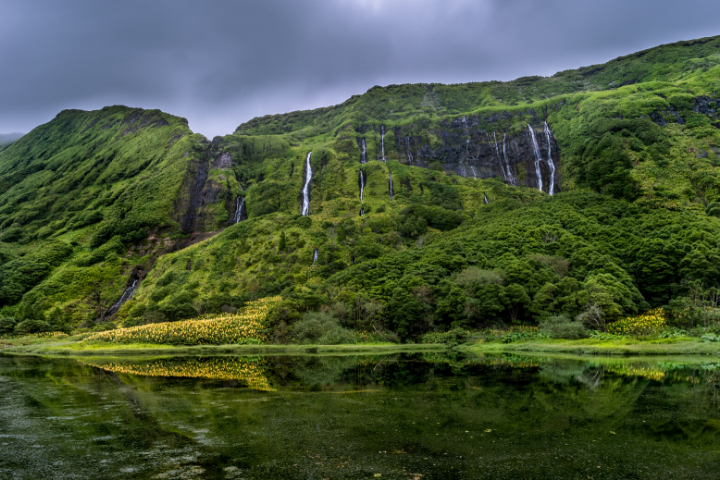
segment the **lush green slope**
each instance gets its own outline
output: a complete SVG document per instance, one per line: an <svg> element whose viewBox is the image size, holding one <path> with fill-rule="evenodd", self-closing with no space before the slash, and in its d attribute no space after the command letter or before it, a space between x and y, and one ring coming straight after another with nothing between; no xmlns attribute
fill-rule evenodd
<svg viewBox="0 0 720 480"><path fill-rule="evenodd" d="M63 111L51 122L37 128L0 154L0 250L3 264L0 268L0 301L6 312L21 318L51 317L57 324L76 324L81 320L98 318L121 295L130 274L151 265L153 257L171 247L173 237L182 236L181 223L190 211L188 199L192 194L193 170L201 163L207 163L207 140L189 131L186 121L160 112L109 106L97 112ZM132 247L144 241L142 248Z"/></svg>
<svg viewBox="0 0 720 480"><path fill-rule="evenodd" d="M65 112L0 153L1 302L4 314L71 325L100 318L134 280L141 282L132 299L121 307L116 318L127 324L163 321L236 308L249 299L280 294L288 300L274 315L278 339L286 338L303 311L321 309L347 326L391 329L408 338L431 329L532 320L559 313L575 316L591 305L601 305L608 320L686 298L690 282L702 282L703 288L720 286L716 269L720 182L719 160L720 36L655 48L600 65L558 73L552 77L454 85L423 84L377 87L334 107L258 118L211 142L189 131L185 121L159 112L112 107L96 112ZM313 175L309 187L309 217L301 216L308 151ZM228 226L214 238L185 247Z"/></svg>

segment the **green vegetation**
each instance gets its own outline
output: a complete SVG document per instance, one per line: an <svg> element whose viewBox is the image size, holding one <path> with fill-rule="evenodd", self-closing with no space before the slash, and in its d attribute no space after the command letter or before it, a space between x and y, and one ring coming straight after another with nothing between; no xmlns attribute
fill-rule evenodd
<svg viewBox="0 0 720 480"><path fill-rule="evenodd" d="M0 332L29 333L51 330L80 333L185 320L207 315L232 314L252 300L280 295L284 300L269 312L267 341L277 343L336 343L401 342L447 338L450 344L462 343L461 331L539 324L544 336L579 338L655 308L665 307L666 327L717 334L720 283L720 97L720 36L659 47L595 66L559 73L551 77L455 85L396 85L375 88L334 107L257 118L210 142L188 130L186 120L158 112L111 106L96 112L66 111L0 152L0 317ZM476 136L498 131L511 136L548 121L560 150L561 193L551 197L533 188L509 186L499 178L476 180L446 168L452 157L448 142L461 133L452 123L471 118ZM309 217L299 216L306 155L310 150L312 174ZM405 146L412 144L418 154L428 168L408 165ZM136 280L140 284L129 301L110 309ZM367 163L360 164L359 139L367 141ZM241 197L244 205L240 223L231 226ZM381 124L384 128L385 162L380 158ZM524 182L530 174L518 166L518 178ZM360 202L359 179L362 171L365 188Z"/></svg>

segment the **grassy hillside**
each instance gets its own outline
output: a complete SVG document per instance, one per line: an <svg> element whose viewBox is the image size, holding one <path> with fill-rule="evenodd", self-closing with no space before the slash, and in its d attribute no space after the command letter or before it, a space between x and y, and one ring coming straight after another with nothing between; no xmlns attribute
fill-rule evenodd
<svg viewBox="0 0 720 480"><path fill-rule="evenodd" d="M66 111L0 153L0 283L2 314L16 318L45 320L66 329L100 320L134 280L139 284L132 297L108 317L126 325L171 321L240 308L249 300L280 294L286 301L270 315L277 342L293 338L303 314L342 327L395 332L407 339L431 330L533 321L560 313L574 318L595 304L608 321L661 305L688 306L695 293L720 286L717 237L720 212L720 117L720 36L650 49L600 65L508 82L488 82L459 85L420 84L377 87L334 107L257 118L210 142L188 130L186 121L160 112L111 107L95 112ZM312 151L309 216L301 216L307 153ZM558 182L553 199L547 193L550 178ZM539 138L534 148L530 131Z"/></svg>
<svg viewBox="0 0 720 480"><path fill-rule="evenodd" d="M119 107L109 107L95 112L63 111L51 122L35 129L0 154L0 302L4 313L20 318L48 318L58 325L75 325L80 321L97 319L122 294L130 274L149 268L154 257L172 247L173 240L187 235L179 225L189 209L183 208L191 194L192 172L200 163L207 163L207 140L189 131L186 120L159 112Z"/></svg>

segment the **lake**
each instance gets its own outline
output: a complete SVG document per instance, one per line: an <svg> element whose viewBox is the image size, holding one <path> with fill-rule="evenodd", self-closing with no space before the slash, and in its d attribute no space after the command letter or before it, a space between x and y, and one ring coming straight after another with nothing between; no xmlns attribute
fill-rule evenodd
<svg viewBox="0 0 720 480"><path fill-rule="evenodd" d="M136 359L83 358L49 359L0 355L0 479L403 479L720 479L720 364L696 359L649 361L626 359L558 359L508 355L469 357L451 352L373 356L345 356L179 357Z"/></svg>

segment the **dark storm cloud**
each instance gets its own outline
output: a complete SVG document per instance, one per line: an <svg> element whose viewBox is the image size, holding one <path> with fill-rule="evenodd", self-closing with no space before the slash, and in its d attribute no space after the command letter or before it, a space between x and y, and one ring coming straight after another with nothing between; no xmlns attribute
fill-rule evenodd
<svg viewBox="0 0 720 480"><path fill-rule="evenodd" d="M0 132L27 131L65 108L95 109L112 103L160 109L189 119L192 129L209 136L231 133L238 124L255 116L336 104L375 85L426 82L455 83L488 80L507 80L526 75L550 75L558 71L604 61L658 44L719 34L720 3L715 0L607 0L600 2L561 0L395 0L129 1L123 2L6 0L0 6Z"/></svg>

